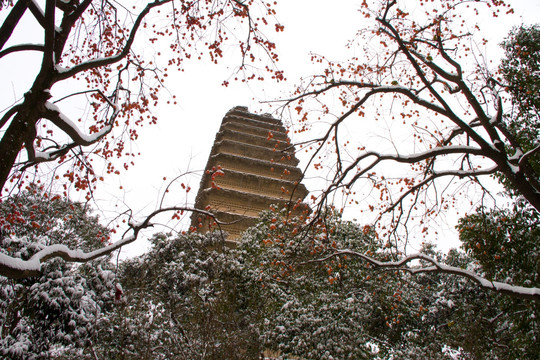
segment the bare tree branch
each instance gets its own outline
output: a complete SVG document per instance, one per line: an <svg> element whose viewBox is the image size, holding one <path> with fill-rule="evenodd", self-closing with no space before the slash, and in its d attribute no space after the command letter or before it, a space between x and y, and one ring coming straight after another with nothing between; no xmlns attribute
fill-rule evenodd
<svg viewBox="0 0 540 360"><path fill-rule="evenodd" d="M479 176L501 174L540 212L540 184L527 161L538 151L534 150L525 156L518 142L502 121L504 110L499 91L505 90L488 76L486 85L480 86L483 78L478 74L473 82L456 59L463 54L457 52L457 44L470 37L472 33L452 30L452 17L461 3L453 3L425 20L425 24L419 24L414 17L397 9L397 1L382 2L382 7L377 11L366 9L370 17L375 16L377 23L371 34L385 46L373 56L373 62L362 64L358 57L347 63L337 63L318 57L328 63L323 75L315 75L308 82L307 87L299 87L295 96L283 101L283 107L291 107L304 112L304 120L308 115L307 99L312 99L321 105L322 114L328 113L329 106L324 102L324 96L340 100L343 105L340 116L327 127L322 136L305 139L295 145L308 145L314 149L310 154L304 175L324 150L327 144L333 143L333 152L324 154L333 159L331 176L327 179L331 184L323 191L318 208L337 189L348 188L384 163L408 163L417 170L414 174L422 177L420 188L442 176L469 177L474 180ZM338 129L348 120L353 121L353 114L364 115L362 110L370 99L382 99L386 93L393 99L401 99L403 107L418 105L408 114L401 114L405 122L414 115L426 123L433 122L431 112L439 116L447 129L451 129L448 133L428 131L430 143L418 141L412 153L400 152L396 147L396 154L383 154L374 148L345 160L342 145L337 140ZM462 163L454 169L434 171L439 159L450 155ZM398 203L415 192L407 188L397 197ZM417 127L416 121L410 121L415 136L425 130ZM488 89L494 100L487 101L482 89ZM394 200L389 209L394 209L397 205ZM495 112L494 116L488 115L492 108ZM394 112L390 117L394 122Z"/></svg>
<svg viewBox="0 0 540 360"><path fill-rule="evenodd" d="M24 14L31 0L19 0L13 7L0 28L0 49L2 49L5 44L11 36L15 28Z"/></svg>
<svg viewBox="0 0 540 360"><path fill-rule="evenodd" d="M74 66L68 69L63 69L57 70L56 78L59 80L63 80L71 77L81 72L83 72L93 68L101 67L113 64L125 58L129 54L136 35L145 17L154 8L170 2L173 0L157 0L148 4L138 15L133 25L129 36L120 53L112 56L91 60Z"/></svg>
<svg viewBox="0 0 540 360"><path fill-rule="evenodd" d="M7 55L15 52L26 51L39 51L43 52L45 49L43 45L39 44L24 44L20 45L15 45L1 51L0 52L0 58L1 58Z"/></svg>

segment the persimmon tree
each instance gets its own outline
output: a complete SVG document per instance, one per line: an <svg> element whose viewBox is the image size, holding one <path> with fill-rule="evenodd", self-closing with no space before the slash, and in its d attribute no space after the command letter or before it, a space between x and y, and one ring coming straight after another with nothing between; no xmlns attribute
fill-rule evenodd
<svg viewBox="0 0 540 360"><path fill-rule="evenodd" d="M14 2L2 2L0 9L3 20L0 29L0 63L11 58L25 61L21 55L30 57L37 54L41 64L34 69L20 68L34 77L23 97L0 113L0 188L6 196L35 182L53 181L67 195L69 189L83 192L89 200L102 176L118 174L132 164L135 154L130 150L129 143L137 139L140 128L158 121L151 111L160 101L159 90L164 87L168 71L181 71L185 60L206 57L216 63L224 56L223 46L232 46L238 50L238 70L246 80L263 77L262 72L269 72L274 79L282 79L282 73L274 69L273 62L277 60L274 44L261 33L263 27L273 21L274 11L271 4L230 0L163 0L130 2L99 0L40 1L21 0ZM32 262L22 263L3 254L0 260L0 274L16 278L39 270L41 262L50 257L61 256L66 260L83 261L108 253L126 242L125 236L121 241L90 255L64 248L36 254ZM35 19L36 28L26 32L38 32L43 36L40 43L18 43L13 34L24 30L23 15ZM140 228L132 226L128 242L135 239ZM73 116L76 107L89 109ZM103 164L104 171L96 171L97 163ZM149 226L149 218L138 225ZM282 31L283 27L277 23L275 30ZM155 46L154 54L148 55Z"/></svg>
<svg viewBox="0 0 540 360"><path fill-rule="evenodd" d="M486 15L498 19L513 11L503 0L470 1L461 0L408 2L395 0L384 0L377 4L363 2L360 11L364 18L363 23L372 25L360 31L348 47L357 55L346 61L336 61L320 55L313 55L312 60L322 66L322 72L305 80L291 98L285 101L285 109L299 116L299 120L292 119L296 141L301 151L307 153L308 162L304 175L327 179L327 184L321 192L311 196L319 212L340 193L345 200L344 206L368 217L370 225L394 252L393 265L380 263L362 254L357 255L380 267L402 267L415 258L422 259L422 254L403 257L412 236L418 242L443 236L434 231L432 225L438 215L453 207L474 209L477 205L496 201L497 186L483 180L495 176L500 177L536 211L540 211L540 187L539 176L533 160L540 150L538 139L533 136L523 142L514 127L520 126L519 119L511 119L506 115L511 108L514 85L508 85L499 67L482 50L487 43L479 26L470 20ZM472 273L456 269L455 273L471 278L486 288L538 299L540 290L493 282ZM423 259L432 264L421 271L453 272L433 259ZM538 113L530 112L528 122L537 122Z"/></svg>

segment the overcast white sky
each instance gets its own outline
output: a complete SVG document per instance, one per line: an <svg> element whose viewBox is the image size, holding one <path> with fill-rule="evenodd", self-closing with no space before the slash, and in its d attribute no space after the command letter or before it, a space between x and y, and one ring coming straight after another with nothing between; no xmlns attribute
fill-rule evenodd
<svg viewBox="0 0 540 360"><path fill-rule="evenodd" d="M221 85L237 64L232 58L217 66L203 62L186 62L184 73L169 74L168 91L178 98L178 106L167 105L163 102L157 110L159 121L157 125L144 127L141 131L139 141L134 145L143 155L136 160L136 165L120 179L111 179L108 187L99 192L98 196L103 199L117 198L142 214L154 209L164 182L163 177L170 179L187 170L200 170L204 168L211 146L224 114L233 106L244 105L253 111L269 112L269 105L260 102L285 97L293 90L298 78L308 76L316 72L310 62L310 52L322 54L334 59L343 59L345 55L344 46L361 26L362 19L357 11L362 0L278 0L277 17L285 27L285 33L273 34L280 57L279 67L284 70L289 82L276 84L271 82L244 84L233 84L226 88ZM522 23L534 23L540 19L540 0L510 0L516 14L499 21L490 20L484 27L493 45L499 43L513 26ZM0 111L14 100L21 97L28 88L25 67L15 65L15 69L7 66L4 59L0 59ZM134 252L145 245L139 241L125 251ZM198 180L192 180L193 194L198 190ZM32 34L22 34L27 42ZM119 190L121 184L125 190Z"/></svg>

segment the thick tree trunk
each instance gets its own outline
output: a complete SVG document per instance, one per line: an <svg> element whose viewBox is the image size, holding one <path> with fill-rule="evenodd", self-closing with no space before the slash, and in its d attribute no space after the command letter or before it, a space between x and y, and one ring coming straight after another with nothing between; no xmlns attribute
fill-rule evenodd
<svg viewBox="0 0 540 360"><path fill-rule="evenodd" d="M30 120L29 117L21 116L21 114L17 114L9 126L0 143L0 189L3 189L13 168L18 155L24 144L26 139L33 133L35 133L35 120Z"/></svg>
<svg viewBox="0 0 540 360"><path fill-rule="evenodd" d="M25 99L14 116L9 125L0 142L0 190L4 188L17 159L18 154L22 150L23 145L32 146L36 136L36 123L41 117L44 111L44 104L50 97L49 92L39 91L30 91L25 95Z"/></svg>
<svg viewBox="0 0 540 360"><path fill-rule="evenodd" d="M521 195L540 213L540 193L527 178L522 172L514 173L509 170L509 173L505 173L506 176L514 186Z"/></svg>

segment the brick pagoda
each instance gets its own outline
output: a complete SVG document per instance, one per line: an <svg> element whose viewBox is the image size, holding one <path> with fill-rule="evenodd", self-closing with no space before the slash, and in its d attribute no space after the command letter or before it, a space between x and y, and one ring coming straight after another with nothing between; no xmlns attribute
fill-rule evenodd
<svg viewBox="0 0 540 360"><path fill-rule="evenodd" d="M299 182L302 175L296 158L285 129L280 121L268 115L258 115L249 113L247 107L237 106L228 111L223 120L211 151L196 199L195 207L199 209L209 209L218 220L228 224L221 227L229 234L227 242L236 240L243 231L254 224L259 213L273 204L286 205L290 201L294 203L301 202L308 193L304 185ZM191 218L193 227L201 231L216 229L213 220L194 212Z"/></svg>

